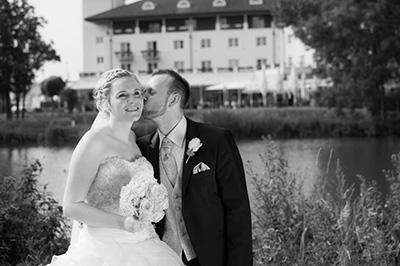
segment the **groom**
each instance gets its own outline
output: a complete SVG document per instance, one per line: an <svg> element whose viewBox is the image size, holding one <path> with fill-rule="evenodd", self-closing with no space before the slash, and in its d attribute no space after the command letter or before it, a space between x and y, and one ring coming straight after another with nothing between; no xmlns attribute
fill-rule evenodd
<svg viewBox="0 0 400 266"><path fill-rule="evenodd" d="M187 81L176 72L168 69L154 71L144 93L145 103L143 117L154 121L158 127L157 131L138 140L138 144L144 156L153 164L156 178L165 185L168 191L170 204L165 217L158 226L158 232L162 239L181 256L183 261L186 265L217 266L246 266L252 264L252 239L250 209L242 160L232 134L227 130L200 123L195 122L184 116L184 109L190 95L190 87Z"/></svg>

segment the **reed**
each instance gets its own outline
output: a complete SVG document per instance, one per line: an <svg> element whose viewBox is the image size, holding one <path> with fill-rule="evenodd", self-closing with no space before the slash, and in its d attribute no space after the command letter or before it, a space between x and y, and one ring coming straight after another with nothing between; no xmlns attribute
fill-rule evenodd
<svg viewBox="0 0 400 266"><path fill-rule="evenodd" d="M400 223L400 154L393 156L392 161L396 171L385 171L385 177L390 184L390 193L382 197L375 183L367 183L363 177L359 176L359 192L355 194L355 184L345 184L345 176L338 163L335 180L326 180L326 173L322 172L317 176L315 186L308 195L303 194L302 180L309 177L305 176L298 172L294 173L289 170L287 162L280 153L271 137L265 139L266 148L262 158L265 168L264 173L254 173L251 169L251 164L247 166L249 176L252 180L256 200L253 209L254 265L351 265L355 266L376 265L400 265ZM337 189L326 189L331 185Z"/></svg>

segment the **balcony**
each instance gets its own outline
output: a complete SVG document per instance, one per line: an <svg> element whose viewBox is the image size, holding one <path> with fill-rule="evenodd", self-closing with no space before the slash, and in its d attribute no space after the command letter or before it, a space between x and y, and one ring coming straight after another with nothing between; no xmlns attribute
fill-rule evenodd
<svg viewBox="0 0 400 266"><path fill-rule="evenodd" d="M145 51L141 51L141 52L143 56L146 61L151 62L158 61L159 59L159 51L157 50L143 50Z"/></svg>
<svg viewBox="0 0 400 266"><path fill-rule="evenodd" d="M118 51L120 52L115 52L116 55L120 62L126 62L133 61L133 53L130 51Z"/></svg>

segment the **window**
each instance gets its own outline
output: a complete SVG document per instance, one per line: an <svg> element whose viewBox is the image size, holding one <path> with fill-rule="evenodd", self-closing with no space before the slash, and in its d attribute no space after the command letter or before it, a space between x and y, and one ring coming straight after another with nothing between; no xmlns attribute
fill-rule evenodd
<svg viewBox="0 0 400 266"><path fill-rule="evenodd" d="M188 31L189 19L166 19L166 31L169 32L184 31Z"/></svg>
<svg viewBox="0 0 400 266"><path fill-rule="evenodd" d="M126 42L122 42L121 45L121 52L130 52L130 43Z"/></svg>
<svg viewBox="0 0 400 266"><path fill-rule="evenodd" d="M181 8L190 8L191 6L190 2L187 0L181 0L177 3L177 7L178 9Z"/></svg>
<svg viewBox="0 0 400 266"><path fill-rule="evenodd" d="M252 5L262 5L263 4L263 0L249 0L249 4Z"/></svg>
<svg viewBox="0 0 400 266"><path fill-rule="evenodd" d="M204 72L212 72L211 61L209 60L204 60L206 61L201 61L201 71Z"/></svg>
<svg viewBox="0 0 400 266"><path fill-rule="evenodd" d="M193 26L193 30L197 31L206 30L215 30L216 17L202 17L200 18L195 18L192 20Z"/></svg>
<svg viewBox="0 0 400 266"><path fill-rule="evenodd" d="M152 33L161 32L161 28L162 22L161 20L153 20L151 21L140 21L139 23L140 33Z"/></svg>
<svg viewBox="0 0 400 266"><path fill-rule="evenodd" d="M257 59L257 69L261 69L263 65L264 66L267 66L267 59L263 58L261 59Z"/></svg>
<svg viewBox="0 0 400 266"><path fill-rule="evenodd" d="M201 42L201 48L210 48L211 46L211 39L202 39Z"/></svg>
<svg viewBox="0 0 400 266"><path fill-rule="evenodd" d="M174 68L179 71L182 72L184 71L184 62L182 61L175 61L174 64Z"/></svg>
<svg viewBox="0 0 400 266"><path fill-rule="evenodd" d="M182 49L184 48L184 44L183 40L175 40L174 43L174 49Z"/></svg>
<svg viewBox="0 0 400 266"><path fill-rule="evenodd" d="M239 60L237 59L230 59L228 63L229 64L229 68L232 69L230 70L237 69L239 65Z"/></svg>
<svg viewBox="0 0 400 266"><path fill-rule="evenodd" d="M102 43L103 43L103 37L99 36L97 37L96 38L96 42L97 44Z"/></svg>
<svg viewBox="0 0 400 266"><path fill-rule="evenodd" d="M122 63L121 68L126 70L131 71L131 64L123 64Z"/></svg>
<svg viewBox="0 0 400 266"><path fill-rule="evenodd" d="M237 47L238 45L238 38L229 38L228 41L228 47Z"/></svg>
<svg viewBox="0 0 400 266"><path fill-rule="evenodd" d="M242 16L227 16L223 17L220 17L220 28L224 30L229 29L243 29L244 17Z"/></svg>
<svg viewBox="0 0 400 266"><path fill-rule="evenodd" d="M250 15L249 14L248 19L249 28L270 28L271 26L272 20L272 16L268 15Z"/></svg>
<svg viewBox="0 0 400 266"><path fill-rule="evenodd" d="M154 70L158 68L158 64L156 63L148 63L148 71L147 69L148 74L151 74Z"/></svg>
<svg viewBox="0 0 400 266"><path fill-rule="evenodd" d="M97 63L99 64L104 63L104 58L102 57L97 57Z"/></svg>
<svg viewBox="0 0 400 266"><path fill-rule="evenodd" d="M219 7L226 6L226 1L224 0L214 0L213 2L213 6L215 7Z"/></svg>
<svg viewBox="0 0 400 266"><path fill-rule="evenodd" d="M154 10L155 8L155 4L151 1L145 1L142 5L142 10Z"/></svg>
<svg viewBox="0 0 400 266"><path fill-rule="evenodd" d="M267 42L267 38L265 37L257 37L256 41L256 45L259 46L266 46Z"/></svg>
<svg viewBox="0 0 400 266"><path fill-rule="evenodd" d="M114 34L132 34L134 33L135 25L136 25L135 21L121 21L119 22L113 22L113 30Z"/></svg>

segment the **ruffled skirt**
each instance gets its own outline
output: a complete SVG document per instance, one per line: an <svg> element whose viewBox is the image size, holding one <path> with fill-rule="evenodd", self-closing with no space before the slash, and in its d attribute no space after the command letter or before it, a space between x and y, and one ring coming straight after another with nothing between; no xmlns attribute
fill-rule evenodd
<svg viewBox="0 0 400 266"><path fill-rule="evenodd" d="M84 266L90 265L97 266L179 266L183 265L178 255L166 244L159 239L158 236L146 229L138 233L133 234L126 231L117 229L84 227L79 234L77 241L71 245L65 254L58 256L53 256L50 266Z"/></svg>

